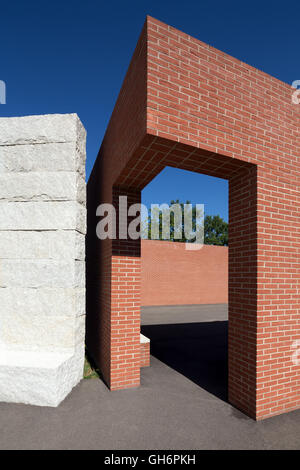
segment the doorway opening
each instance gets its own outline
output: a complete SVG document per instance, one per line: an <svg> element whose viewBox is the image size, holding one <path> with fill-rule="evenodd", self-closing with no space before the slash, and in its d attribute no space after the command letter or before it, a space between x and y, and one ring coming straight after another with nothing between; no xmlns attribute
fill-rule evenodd
<svg viewBox="0 0 300 470"><path fill-rule="evenodd" d="M153 369L150 374L156 373L170 376L174 370L208 392L223 400L227 400L228 380L228 192L228 181L226 180L176 168L167 167L142 190L142 204L150 209L151 204L191 203L195 208L195 204L204 204L204 245L199 245L198 250L187 250L183 237L179 242L174 237L174 217L171 221L171 240L165 240L160 227L159 239L151 240L151 221L149 216L149 227L141 242L141 334L150 340L151 362L144 359L144 366L150 364ZM143 384L143 376L150 373L142 368L141 380ZM184 235L184 217L182 223L182 232Z"/></svg>

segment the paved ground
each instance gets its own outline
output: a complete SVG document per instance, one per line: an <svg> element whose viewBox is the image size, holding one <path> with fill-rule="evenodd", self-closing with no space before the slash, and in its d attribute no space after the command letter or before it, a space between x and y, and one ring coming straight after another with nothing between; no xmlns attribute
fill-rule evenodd
<svg viewBox="0 0 300 470"><path fill-rule="evenodd" d="M163 307L148 307L143 309L143 333L151 337L153 354L157 357L151 357L151 367L142 370L142 384L140 389L110 392L100 380L95 379L83 381L57 409L33 407L24 405L0 404L0 449L191 449L300 449L300 410L256 423L226 403L226 305L213 306Z"/></svg>

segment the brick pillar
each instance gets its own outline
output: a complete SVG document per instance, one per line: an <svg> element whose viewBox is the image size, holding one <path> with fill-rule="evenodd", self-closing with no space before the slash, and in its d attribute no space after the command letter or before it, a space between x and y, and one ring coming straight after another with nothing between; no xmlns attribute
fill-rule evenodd
<svg viewBox="0 0 300 470"><path fill-rule="evenodd" d="M229 370L228 401L252 417L256 418L256 377L257 317L257 173L256 166L242 170L229 181L229 298L228 366Z"/></svg>
<svg viewBox="0 0 300 470"><path fill-rule="evenodd" d="M258 239L257 272L257 353L256 364L257 368L256 385L256 419L262 419L299 408L300 404L300 361L300 292L299 288L300 272L299 240L300 224L299 185L292 172L288 176L282 171L267 170L259 166L257 187L258 199L257 226Z"/></svg>
<svg viewBox="0 0 300 470"><path fill-rule="evenodd" d="M119 239L119 196L127 196L127 202L128 208L133 204L141 203L141 194L139 190L124 189L117 187L113 187L113 202L117 212L117 239L112 242L111 277L111 354L110 387L112 390L121 389L139 386L140 382L140 309L141 271L140 248L140 239L133 240L128 238ZM120 224L125 236L130 223L135 217L128 217L127 224L125 219L120 218Z"/></svg>
<svg viewBox="0 0 300 470"><path fill-rule="evenodd" d="M111 199L116 210L117 222L117 240L108 239L99 240L96 235L96 226L100 219L96 215L97 208L104 200L109 201L108 195L109 189L105 188L104 194L100 194L98 188L101 187L98 178L101 173L98 169L97 176L88 187L88 206L87 267L87 310L89 314L87 318L87 345L89 353L99 368L105 381L111 390L121 389L139 386L140 382L140 246L140 240L119 239L119 196L128 196L127 205L139 203L141 198L140 191L126 189L122 190L118 187L113 187ZM121 228L127 232L127 225L124 220ZM128 217L129 224L134 217Z"/></svg>
<svg viewBox="0 0 300 470"><path fill-rule="evenodd" d="M101 165L102 160L98 159L95 165L87 187L87 226L86 249L86 277L87 281L86 310L88 314L86 318L86 343L89 354L102 373L103 378L109 387L110 385L110 309L111 295L110 291L111 275L111 263L112 241L111 239L100 240L96 234L96 228L100 218L96 216L97 207L104 202L111 202L111 189L105 189L101 179L103 177Z"/></svg>

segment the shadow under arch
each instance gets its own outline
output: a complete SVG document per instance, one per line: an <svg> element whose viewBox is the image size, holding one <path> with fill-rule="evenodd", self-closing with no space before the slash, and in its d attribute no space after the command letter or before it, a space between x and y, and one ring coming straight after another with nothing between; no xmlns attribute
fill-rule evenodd
<svg viewBox="0 0 300 470"><path fill-rule="evenodd" d="M155 357L199 386L223 401L228 401L228 321L207 321L209 322L144 325L141 328L141 332L151 340L151 355Z"/></svg>

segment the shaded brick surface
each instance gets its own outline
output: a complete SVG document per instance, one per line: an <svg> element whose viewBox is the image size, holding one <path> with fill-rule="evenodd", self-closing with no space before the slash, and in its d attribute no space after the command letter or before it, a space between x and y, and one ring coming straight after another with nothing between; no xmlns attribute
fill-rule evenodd
<svg viewBox="0 0 300 470"><path fill-rule="evenodd" d="M141 357L140 367L146 367L150 366L150 342L146 343L141 343L140 346L140 351Z"/></svg>

